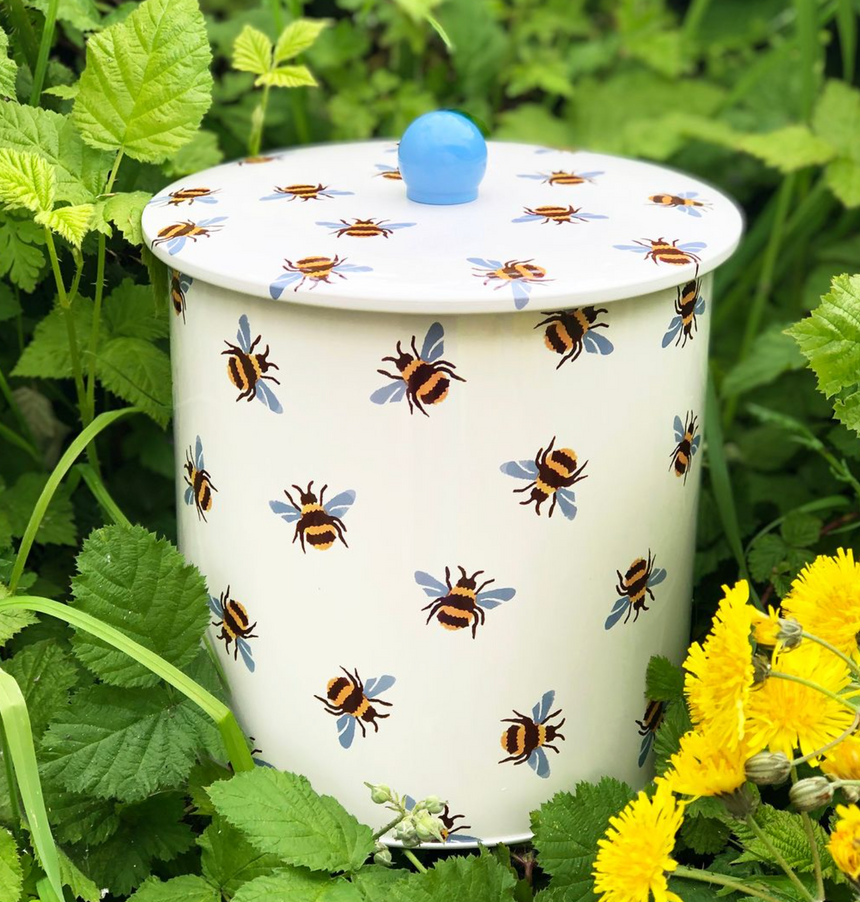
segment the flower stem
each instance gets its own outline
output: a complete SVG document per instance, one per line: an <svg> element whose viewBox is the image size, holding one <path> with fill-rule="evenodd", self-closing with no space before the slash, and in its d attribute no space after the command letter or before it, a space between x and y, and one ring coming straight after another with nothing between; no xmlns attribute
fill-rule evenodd
<svg viewBox="0 0 860 902"><path fill-rule="evenodd" d="M780 867L805 899L809 902L815 902L812 896L780 852L778 851L752 814L748 814L745 822L756 837L764 846L773 859Z"/></svg>
<svg viewBox="0 0 860 902"><path fill-rule="evenodd" d="M856 677L860 678L860 667L848 656L832 644L804 630L803 629L801 636L820 645L841 659L849 668Z"/></svg>
<svg viewBox="0 0 860 902"><path fill-rule="evenodd" d="M811 851L816 885L816 902L825 902L825 893L819 845L815 835L811 818L808 812L804 811L800 813ZM791 773L791 779L793 784L797 782L798 777L796 767L792 766ZM853 726L856 726L856 718ZM839 742L843 737L835 742Z"/></svg>
<svg viewBox="0 0 860 902"><path fill-rule="evenodd" d="M778 898L764 891L755 888L733 878L693 868L688 868L684 866L679 866L672 872L673 876L721 886L770 902L781 902Z"/></svg>
<svg viewBox="0 0 860 902"><path fill-rule="evenodd" d="M399 824L406 816L407 812L399 813L396 818L386 825L378 830L373 835L373 839L378 840Z"/></svg>
<svg viewBox="0 0 860 902"><path fill-rule="evenodd" d="M403 849L403 852L406 858L408 858L415 868L421 873L427 873L427 869L420 861L410 849Z"/></svg>
<svg viewBox="0 0 860 902"><path fill-rule="evenodd" d="M838 737L825 745L798 759L794 759L790 762L793 769L800 765L814 758L817 758L830 750L847 738L855 731L860 723L860 713L859 711L851 725Z"/></svg>
<svg viewBox="0 0 860 902"><path fill-rule="evenodd" d="M798 676L777 671L770 671L767 678L773 678L782 679L798 683L816 691L820 692L851 711L856 715L858 710L854 705L850 704L848 700L841 696L811 681Z"/></svg>

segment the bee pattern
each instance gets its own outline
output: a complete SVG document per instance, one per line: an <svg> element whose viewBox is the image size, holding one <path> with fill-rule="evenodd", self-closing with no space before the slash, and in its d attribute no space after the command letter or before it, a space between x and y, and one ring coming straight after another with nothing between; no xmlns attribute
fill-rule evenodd
<svg viewBox="0 0 860 902"><path fill-rule="evenodd" d="M575 494L572 490L572 485L588 477L583 473L588 461L578 466L577 454L571 448L561 448L553 450L556 438L554 436L548 447L539 449L534 460L509 461L501 465L501 472L515 478L529 480L527 485L518 489L513 489L514 493L530 491L530 496L519 504L524 505L535 504L535 514L540 515L540 507L548 498L553 497L547 516L551 517L557 504L563 515L570 521L576 517Z"/></svg>
<svg viewBox="0 0 860 902"><path fill-rule="evenodd" d="M280 369L276 364L268 360L270 350L267 343L264 353L254 353L261 339L259 334L252 343L248 316L241 315L237 335L238 346L226 341L227 349L220 353L228 356L227 373L230 382L241 391L235 401L245 399L249 402L255 398L262 402L266 407L275 413L283 413L283 406L264 380L280 384L279 379L267 374L270 369Z"/></svg>
<svg viewBox="0 0 860 902"><path fill-rule="evenodd" d="M675 195L669 194L657 194L649 196L648 200L651 204L675 209L699 219L703 211L713 206L708 202L694 199L698 196L697 192L689 191Z"/></svg>
<svg viewBox="0 0 860 902"><path fill-rule="evenodd" d="M297 291L308 279L311 283L311 291L321 283L332 284L331 277L336 276L342 279L346 279L345 273L368 272L372 271L372 267L348 264L345 259L336 255L332 258L323 256L312 256L299 259L295 263L285 258L286 266L282 267L284 271L269 287L270 296L274 299L279 299L286 287L293 283L297 283L293 290Z"/></svg>
<svg viewBox="0 0 860 902"><path fill-rule="evenodd" d="M674 305L675 315L662 339L662 347L666 348L674 338L676 347L681 342L681 348L685 346L688 340L692 340L698 327L697 318L705 312L705 301L700 294L700 281L692 280L681 286L676 287L677 295Z"/></svg>
<svg viewBox="0 0 860 902"><path fill-rule="evenodd" d="M339 196L353 195L355 192L336 190L320 183L316 185L308 184L294 184L283 187L275 186L274 192L259 199L264 201L286 199L290 202L298 199L304 202Z"/></svg>
<svg viewBox="0 0 860 902"><path fill-rule="evenodd" d="M466 259L478 271L473 273L476 277L483 278L485 285L498 280L497 290L510 284L516 309L523 309L528 303L532 285L540 282L553 281L546 278L547 271L530 260L510 260L504 263L495 259L471 257Z"/></svg>
<svg viewBox="0 0 860 902"><path fill-rule="evenodd" d="M198 187L196 188L182 188L168 194L153 198L150 203L162 206L178 206L186 202L191 207L195 202L206 204L217 204L218 200L213 196L221 189L212 189L205 187Z"/></svg>
<svg viewBox="0 0 860 902"><path fill-rule="evenodd" d="M593 330L600 328L608 328L609 324L604 322L597 322L598 316L607 312L607 308L586 307L576 308L543 314L546 318L533 328L537 329L545 326L544 343L549 350L562 356L556 367L558 370L565 362L576 360L584 350L591 354L609 355L614 349L612 342L603 335Z"/></svg>
<svg viewBox="0 0 860 902"><path fill-rule="evenodd" d="M402 176L398 167L397 168L381 164L376 164L375 168L378 170L377 177L381 177L388 180L402 181Z"/></svg>
<svg viewBox="0 0 860 902"><path fill-rule="evenodd" d="M578 174L574 172L561 170L557 170L550 173L543 173L521 174L517 177L529 179L539 180L546 184L553 186L574 186L589 183L594 183L595 178L604 174L602 171L587 172Z"/></svg>
<svg viewBox="0 0 860 902"><path fill-rule="evenodd" d="M543 225L553 222L559 225L566 223L586 222L592 220L607 219L608 216L581 212L581 208L576 208L571 205L567 207L555 206L541 206L534 208L524 207L525 215L512 219L513 223L533 222L541 220Z"/></svg>
<svg viewBox="0 0 860 902"><path fill-rule="evenodd" d="M667 574L665 569L654 569L655 560L649 548L647 561L643 558L636 558L631 564L624 575L617 571L618 583L616 587L618 597L605 623L605 630L612 628L626 611L624 623L628 622L631 613L635 610L634 623L638 620L640 612L649 610L645 603L648 597L654 601L653 587L663 582Z"/></svg>
<svg viewBox="0 0 860 902"><path fill-rule="evenodd" d="M382 357L383 362L393 362L398 370L397 376L382 369L376 371L394 381L371 393L370 399L373 403L380 404L399 402L406 397L411 415L415 407L426 416L430 416L423 405L440 403L447 397L452 379L462 382L467 381L455 373L455 365L443 359L444 347L444 331L441 323L435 322L429 328L419 354L416 344L416 336L412 336L411 345L412 353L403 350L399 340L396 346L397 356Z"/></svg>
<svg viewBox="0 0 860 902"><path fill-rule="evenodd" d="M674 239L671 243L661 237L657 239L634 240L634 245L612 245L616 249L623 250L645 255L646 260L651 259L655 264L664 263L670 265L686 265L690 263L695 263L697 272L701 259L698 253L708 246L703 242L693 242L678 244L678 239Z"/></svg>
<svg viewBox="0 0 860 902"><path fill-rule="evenodd" d="M351 224L342 218L339 223L329 222L317 222L316 224L333 230L338 238L345 236L362 238L382 236L387 239L396 230L416 226L415 222L397 222L393 223L386 220L364 219L354 218Z"/></svg>
<svg viewBox="0 0 860 902"><path fill-rule="evenodd" d="M415 581L432 600L421 611L430 610L426 622L427 626L434 617L444 629L453 631L471 627L472 639L476 638L478 626L483 626L485 622L485 610L491 610L514 597L517 592L512 588L502 588L486 589L495 579L484 580L479 587L476 578L484 573L481 569L469 577L463 567L459 565L461 576L452 587L450 569L445 567L445 584L426 572L415 571Z"/></svg>
<svg viewBox="0 0 860 902"><path fill-rule="evenodd" d="M186 295L188 290L193 283L193 279L191 277L181 273L177 270L171 270L170 289L170 299L174 312L177 316L181 316L184 324L186 321L187 300Z"/></svg>
<svg viewBox="0 0 860 902"><path fill-rule="evenodd" d="M202 237L208 237L214 232L222 228L222 223L228 218L223 216L202 220L198 223L189 220L169 225L161 229L151 243L152 248L161 244L166 244L169 255L174 255L180 251L189 239L195 243Z"/></svg>
<svg viewBox="0 0 860 902"><path fill-rule="evenodd" d="M198 518L206 522L206 513L211 511L213 494L217 489L212 483L210 474L205 467L201 437L197 435L195 446L193 460L190 446L186 454L186 461L184 465L186 488L184 494L184 500L187 505L194 505L197 512Z"/></svg>
<svg viewBox="0 0 860 902"><path fill-rule="evenodd" d="M442 833L443 841L452 843L479 842L476 837L464 834L456 835L459 831L471 829L471 825L463 824L454 827L456 820L465 820L465 816L460 814L451 814L449 804L445 803L442 812L437 816L443 825ZM404 808L408 811L413 811L417 802L411 795L404 795L403 800Z"/></svg>
<svg viewBox="0 0 860 902"><path fill-rule="evenodd" d="M559 749L552 743L566 738L559 732L565 721L565 717L555 725L548 722L562 714L561 708L551 712L555 698L554 689L544 693L539 702L533 706L531 718L514 710L514 718L503 719L502 723L513 724L506 728L501 737L501 746L509 756L498 762L501 764L512 761L517 765L527 762L540 778L547 778L550 774L550 765L544 749L550 749L559 754Z"/></svg>
<svg viewBox="0 0 860 902"><path fill-rule="evenodd" d="M256 669L251 648L247 640L258 637L252 633L258 623L250 624L246 608L241 603L230 597L230 586L219 597L209 596L209 607L214 616L220 618L211 624L216 627L220 626L221 630L217 638L224 641L226 649L229 655L231 642L233 643L233 657L236 661L240 652L245 665L251 673Z"/></svg>
<svg viewBox="0 0 860 902"><path fill-rule="evenodd" d="M255 156L249 156L238 161L238 165L254 165L263 164L275 161L279 157L275 156L257 155Z"/></svg>
<svg viewBox="0 0 860 902"><path fill-rule="evenodd" d="M693 456L697 453L700 444L701 436L697 431L697 417L689 410L683 423L679 416L675 416L673 426L676 445L671 454L670 470L679 478L683 477L684 485L690 470Z"/></svg>
<svg viewBox="0 0 860 902"><path fill-rule="evenodd" d="M372 724L376 733L379 729L377 721L391 715L379 713L376 706L392 707L392 703L383 700L377 697L393 686L396 681L394 677L389 675L369 679L366 684L362 682L357 670L351 673L341 666L344 676L337 676L328 681L325 699L318 695L313 696L322 702L327 712L338 718L336 722L339 743L346 750L353 744L356 722L361 729L362 737L366 737L366 724Z"/></svg>
<svg viewBox="0 0 860 902"><path fill-rule="evenodd" d="M638 764L640 768L644 766L653 744L656 733L663 721L665 708L664 702L649 700L642 720L637 720L636 724L639 728L639 734L642 738L638 758Z"/></svg>
<svg viewBox="0 0 860 902"><path fill-rule="evenodd" d="M324 494L328 486L324 485L318 495L312 491L313 480L304 491L297 484L292 486L299 495L299 504L294 501L287 489L283 490L290 504L277 500L270 501L270 509L288 523L297 522L293 542L299 537L303 553L306 553L306 543L316 550L328 550L338 538L346 548L348 546L343 533L347 530L341 519L355 501L356 493L352 489L337 495L328 502L324 502Z"/></svg>

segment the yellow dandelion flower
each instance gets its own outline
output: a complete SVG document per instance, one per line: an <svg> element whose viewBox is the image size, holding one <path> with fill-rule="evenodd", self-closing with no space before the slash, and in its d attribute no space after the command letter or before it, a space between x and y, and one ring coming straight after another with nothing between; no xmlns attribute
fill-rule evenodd
<svg viewBox="0 0 860 902"><path fill-rule="evenodd" d="M753 686L752 646L750 640L752 625L753 608L748 604L749 590L748 583L742 579L732 588L724 586L725 597L721 601L710 633L703 644L693 643L684 666L686 671L685 690L694 723L721 736L724 743L735 747L744 739L745 707Z"/></svg>
<svg viewBox="0 0 860 902"><path fill-rule="evenodd" d="M745 743L728 746L721 737L712 731L691 730L682 737L679 750L671 759L669 769L664 778L675 792L695 797L706 796L726 796L737 790L746 782L745 763L750 754Z"/></svg>
<svg viewBox="0 0 860 902"><path fill-rule="evenodd" d="M757 644L767 647L777 646L780 628L778 611L772 605L765 614L753 608L751 612L753 637Z"/></svg>
<svg viewBox="0 0 860 902"><path fill-rule="evenodd" d="M752 693L747 706L747 728L752 746L785 753L791 759L797 748L806 756L835 740L851 726L855 718L850 708L816 689L771 675ZM852 675L846 664L834 654L810 641L792 651L775 651L772 661L772 670L802 678L845 698L846 702L859 696L855 687L846 692L852 681Z"/></svg>
<svg viewBox="0 0 860 902"><path fill-rule="evenodd" d="M836 813L839 818L829 840L829 850L837 866L853 880L857 881L860 877L860 809L855 805L846 806L842 805L836 807Z"/></svg>
<svg viewBox="0 0 860 902"><path fill-rule="evenodd" d="M820 766L823 772L835 778L845 780L860 780L860 736L852 735L841 742L824 756Z"/></svg>
<svg viewBox="0 0 860 902"><path fill-rule="evenodd" d="M805 567L793 582L792 587L782 604L784 612L800 621L806 631L830 643L847 655L858 651L857 634L860 629L860 563L855 562L852 550L839 549L836 557L820 556L811 564Z"/></svg>
<svg viewBox="0 0 860 902"><path fill-rule="evenodd" d="M600 902L648 902L653 893L654 902L682 902L679 896L668 890L668 875L677 868L677 863L671 856L675 843L675 837L682 823L684 804L675 798L668 783L658 779L655 792L650 799L643 791L617 815L611 818L606 834L598 843L599 849L593 874L595 892L600 894Z"/></svg>

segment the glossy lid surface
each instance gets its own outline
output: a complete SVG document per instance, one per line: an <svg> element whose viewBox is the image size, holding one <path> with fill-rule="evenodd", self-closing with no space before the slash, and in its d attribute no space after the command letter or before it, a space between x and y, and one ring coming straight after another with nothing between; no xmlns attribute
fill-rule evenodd
<svg viewBox="0 0 860 902"><path fill-rule="evenodd" d="M173 183L152 200L143 213L143 232L160 260L195 278L255 296L339 308L424 313L510 312L528 307L539 310L624 299L671 287L714 269L735 250L743 229L742 213L727 196L691 176L648 163L582 151L571 152L513 143L488 142L487 170L476 201L449 206L409 201L399 173L396 143L376 141L304 147L221 165Z"/></svg>

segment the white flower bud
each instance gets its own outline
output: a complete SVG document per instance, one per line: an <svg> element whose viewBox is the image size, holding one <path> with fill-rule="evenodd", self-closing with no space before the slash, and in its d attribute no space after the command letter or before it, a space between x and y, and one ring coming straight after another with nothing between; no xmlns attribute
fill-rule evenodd
<svg viewBox="0 0 860 902"><path fill-rule="evenodd" d="M820 776L816 776L799 780L789 791L789 797L792 804L798 811L805 812L814 810L832 801L834 793L833 785L825 778Z"/></svg>
<svg viewBox="0 0 860 902"><path fill-rule="evenodd" d="M383 784L374 784L364 783L371 790L371 800L377 804L385 804L392 800L392 792L390 788Z"/></svg>
<svg viewBox="0 0 860 902"><path fill-rule="evenodd" d="M411 815L406 817L396 825L393 831L393 835L394 839L402 843L404 847L409 848L416 846L421 842L416 830L413 817Z"/></svg>
<svg viewBox="0 0 860 902"><path fill-rule="evenodd" d="M746 761L745 768L747 779L758 785L776 785L786 781L791 771L791 763L785 754L781 752L771 752L763 751L753 756Z"/></svg>
<svg viewBox="0 0 860 902"><path fill-rule="evenodd" d="M390 867L392 864L392 855L390 850L385 846L379 843L377 845L377 850L373 856L373 860L375 864L385 867Z"/></svg>
<svg viewBox="0 0 860 902"><path fill-rule="evenodd" d="M444 810L445 803L436 796L429 796L416 805L416 809L423 809L434 815L439 814Z"/></svg>
<svg viewBox="0 0 860 902"><path fill-rule="evenodd" d="M414 821L415 830L420 841L423 842L434 840L440 842L444 842L444 825L438 818L434 816L428 811L421 811L415 816Z"/></svg>

